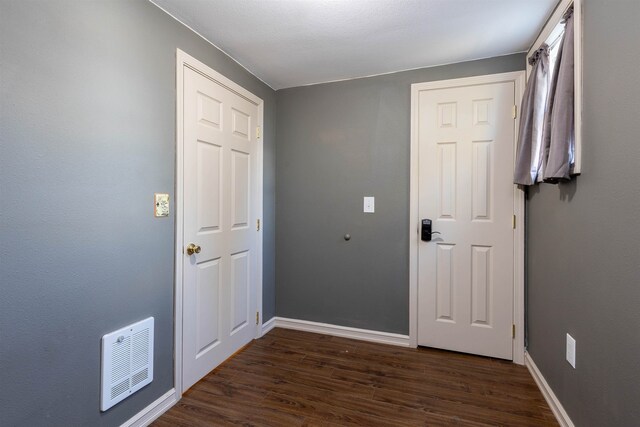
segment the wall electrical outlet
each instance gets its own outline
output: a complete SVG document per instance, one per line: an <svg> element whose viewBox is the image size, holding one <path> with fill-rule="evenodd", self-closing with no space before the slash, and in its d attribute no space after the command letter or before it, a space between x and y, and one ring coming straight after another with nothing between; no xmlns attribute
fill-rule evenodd
<svg viewBox="0 0 640 427"><path fill-rule="evenodd" d="M566 336L566 359L569 363L575 370L576 367L576 340L568 334Z"/></svg>

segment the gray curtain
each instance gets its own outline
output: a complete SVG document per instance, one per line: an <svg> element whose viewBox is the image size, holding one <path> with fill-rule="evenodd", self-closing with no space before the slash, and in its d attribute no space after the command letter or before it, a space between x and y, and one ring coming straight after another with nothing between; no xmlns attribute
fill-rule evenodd
<svg viewBox="0 0 640 427"><path fill-rule="evenodd" d="M574 111L574 41L573 6L564 15L565 29L552 79L544 122L543 143L543 151L542 156L543 162L541 174L545 182L555 183L561 180L569 180L573 170L575 142Z"/></svg>
<svg viewBox="0 0 640 427"><path fill-rule="evenodd" d="M549 52L547 44L543 44L529 59L532 69L523 97L521 108L515 170L514 175L514 183L527 186L535 184L542 162L543 127L548 96L549 74Z"/></svg>

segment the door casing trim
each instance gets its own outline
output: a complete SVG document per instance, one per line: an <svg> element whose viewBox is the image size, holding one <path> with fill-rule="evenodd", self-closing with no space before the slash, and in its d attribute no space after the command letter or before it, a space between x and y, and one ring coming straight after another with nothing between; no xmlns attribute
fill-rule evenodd
<svg viewBox="0 0 640 427"><path fill-rule="evenodd" d="M409 247L410 259L409 282L410 297L409 314L409 341L411 347L417 347L418 327L418 281L419 209L419 141L418 129L419 121L418 112L419 92L426 90L440 89L506 82L514 82L515 92L515 103L519 110L525 86L525 71L512 72L471 77L411 84L411 135L410 180ZM513 323L516 329L515 337L512 342L513 348L513 363L524 364L524 252L524 229L525 199L523 191L514 185L514 202L513 213L516 217L516 226L514 234L514 262ZM519 115L514 121L514 165L519 123Z"/></svg>
<svg viewBox="0 0 640 427"><path fill-rule="evenodd" d="M259 317L259 323L255 328L254 338L259 338L262 333L262 294L263 284L262 280L263 264L263 231L264 227L263 206L263 132L264 101L239 85L183 51L176 48L176 158L175 195L175 277L174 300L174 387L176 391L176 399L180 399L183 393L182 382L183 308L183 270L182 266L184 241L183 242L184 221L183 210L184 206L183 193L184 172L183 167L183 125L184 67L188 67L254 104L258 107L257 125L261 130L261 134L257 148L257 202L255 208L255 214L262 224L256 238L257 263L256 282L256 307Z"/></svg>

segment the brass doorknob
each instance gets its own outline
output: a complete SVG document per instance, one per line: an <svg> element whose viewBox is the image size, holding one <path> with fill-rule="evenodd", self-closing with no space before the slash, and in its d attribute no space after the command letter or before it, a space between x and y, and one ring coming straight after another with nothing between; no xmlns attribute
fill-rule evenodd
<svg viewBox="0 0 640 427"><path fill-rule="evenodd" d="M191 243L187 246L186 251L186 252L188 255L199 254L201 251L201 247L192 243Z"/></svg>

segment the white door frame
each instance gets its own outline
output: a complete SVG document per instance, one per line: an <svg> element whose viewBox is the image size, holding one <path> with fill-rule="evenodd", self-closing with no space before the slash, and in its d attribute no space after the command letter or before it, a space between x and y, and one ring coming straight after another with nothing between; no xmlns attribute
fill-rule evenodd
<svg viewBox="0 0 640 427"><path fill-rule="evenodd" d="M410 347L417 347L418 325L418 264L419 226L419 116L419 93L424 90L440 89L507 82L514 82L515 90L515 103L519 108L525 87L525 71L513 72L412 84L411 89L411 153L410 176L410 222L409 237L410 255L410 271L409 280L410 292L409 325ZM513 321L516 331L513 341L513 363L524 364L524 211L524 192L514 185L514 214L516 218L516 226L514 234L514 306ZM514 165L515 158L519 121L518 117L514 122Z"/></svg>
<svg viewBox="0 0 640 427"><path fill-rule="evenodd" d="M183 304L183 253L184 243L183 239L184 221L183 210L184 206L183 191L183 152L184 142L183 138L184 66L188 67L258 106L257 126L263 130L264 101L242 87L181 50L177 48L176 75L176 167L175 208L175 301L174 312L175 316L174 325L174 381L177 400L182 396L182 380ZM257 235L257 265L256 306L259 318L259 323L256 327L255 338L260 338L262 331L262 308L263 230L264 226L263 211L263 143L262 130L257 148L257 185L258 189L256 213L262 224Z"/></svg>

